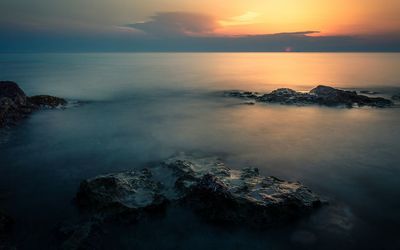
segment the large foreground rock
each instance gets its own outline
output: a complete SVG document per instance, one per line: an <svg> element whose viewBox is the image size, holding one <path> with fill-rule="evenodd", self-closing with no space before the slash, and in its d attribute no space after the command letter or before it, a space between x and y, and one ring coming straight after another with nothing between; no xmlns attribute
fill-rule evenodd
<svg viewBox="0 0 400 250"><path fill-rule="evenodd" d="M30 114L35 111L42 108L55 108L60 106L64 106L68 103L64 99L55 97L42 95L38 96L28 97L24 92L15 82L7 81L0 81L0 128L13 125L19 121L25 118Z"/></svg>
<svg viewBox="0 0 400 250"><path fill-rule="evenodd" d="M123 216L138 218L145 212L158 211L166 208L165 204L174 203L180 204L192 209L199 215L212 222L221 222L260 227L265 227L276 224L281 224L310 212L321 205L321 199L307 188L297 182L287 182L274 177L264 177L259 174L258 169L252 168L247 168L240 170L232 170L216 158L193 157L182 154L166 161L155 167L139 171L132 171L100 176L83 181L77 196L77 202L80 207L93 212L98 215L118 217Z"/></svg>
<svg viewBox="0 0 400 250"><path fill-rule="evenodd" d="M354 91L346 91L327 86L320 85L313 89L307 93L300 92L287 88L283 88L275 90L270 93L262 95L251 92L232 91L227 93L228 96L246 99L254 99L255 101L267 103L276 103L290 105L310 105L314 104L326 106L341 106L352 107L357 106L386 107L393 106L393 101L380 97L370 97L358 94Z"/></svg>
<svg viewBox="0 0 400 250"><path fill-rule="evenodd" d="M99 213L111 217L121 215L129 216L129 219L134 220L138 219L144 212L152 210L162 210L165 206L167 199L162 195L161 183L154 181L151 170L146 169L142 170L137 170L121 173L103 175L83 181L80 186L76 199L77 202L81 207L94 213Z"/></svg>

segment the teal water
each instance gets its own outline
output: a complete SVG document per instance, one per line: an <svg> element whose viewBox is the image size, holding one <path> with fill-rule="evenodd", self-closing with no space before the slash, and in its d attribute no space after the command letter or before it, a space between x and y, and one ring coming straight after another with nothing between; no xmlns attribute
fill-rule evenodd
<svg viewBox="0 0 400 250"><path fill-rule="evenodd" d="M179 151L200 151L207 154L221 156L233 169L251 165L259 168L263 174L276 176L283 179L300 181L330 200L330 205L294 224L260 233L238 228L232 229L216 228L203 223L189 213L175 209L169 212L166 218L147 221L134 226L110 228L104 240L104 249L370 249L399 249L398 229L400 225L400 154L400 108L386 109L363 108L349 109L316 107L294 107L260 104L253 106L240 105L240 100L225 98L215 94L219 91L235 89L267 91L280 87L289 87L299 90L309 90L320 83L348 89L379 91L385 98L400 92L400 54L293 53L178 53L145 53L137 54L0 54L0 79L16 81L30 95L44 93L88 102L79 107L38 112L5 134L0 141L0 203L16 220L15 240L19 249L54 249L53 232L58 222L79 220L79 214L72 201L81 180L100 174L144 167L153 162L162 160Z"/></svg>

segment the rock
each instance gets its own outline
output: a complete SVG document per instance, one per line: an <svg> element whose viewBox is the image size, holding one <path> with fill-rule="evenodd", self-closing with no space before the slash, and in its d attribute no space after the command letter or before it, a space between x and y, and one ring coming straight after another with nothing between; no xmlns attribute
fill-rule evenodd
<svg viewBox="0 0 400 250"><path fill-rule="evenodd" d="M77 204L81 207L96 213L102 213L103 215L113 217L122 214L129 215L131 220L136 220L141 216L143 212L154 210L163 210L166 204L167 200L161 193L160 183L154 181L152 174L149 170L145 169L140 171L136 170L122 173L104 175L83 181L80 186L79 191L76 198Z"/></svg>
<svg viewBox="0 0 400 250"><path fill-rule="evenodd" d="M27 105L27 97L24 92L15 82L7 81L0 81L0 99L7 98L13 103L18 106Z"/></svg>
<svg viewBox="0 0 400 250"><path fill-rule="evenodd" d="M300 217L305 214L310 212L322 204L321 199L301 184L296 182L287 182L274 177L261 177L257 168L245 168L241 170L233 170L229 168L215 158L205 158L197 159L186 156L182 156L168 161L167 166L174 169L177 176L176 187L182 195L183 202L193 209L198 214L209 221L251 226L254 227L266 227L281 224Z"/></svg>
<svg viewBox="0 0 400 250"><path fill-rule="evenodd" d="M326 106L344 106L348 107L359 106L384 107L388 107L393 105L392 101L381 97L370 97L363 95L359 95L354 91L346 91L327 86L320 85L313 89L307 93L300 92L287 88L283 88L275 90L270 93L256 96L244 94L253 92L231 92L231 94L227 94L227 96L249 99L254 99L255 101L267 103L278 103L288 105L309 105L316 104Z"/></svg>
<svg viewBox="0 0 400 250"><path fill-rule="evenodd" d="M40 95L36 96L33 96L28 98L29 102L36 106L43 108L44 107L50 108L54 108L67 105L67 101L64 99L56 97L45 95Z"/></svg>
<svg viewBox="0 0 400 250"><path fill-rule="evenodd" d="M384 98L378 97L371 98L363 95L359 95L354 91L346 91L337 89L327 86L320 85L310 91L310 94L313 94L317 96L318 102L320 104L330 106L347 105L345 106L352 107L355 103L359 106L387 107L393 104L391 101Z"/></svg>
<svg viewBox="0 0 400 250"><path fill-rule="evenodd" d="M8 81L0 81L0 128L14 125L21 120L25 118L30 114L35 111L41 108L53 108L66 105L68 103L63 99L59 98L50 96L41 96L27 97L23 90L14 82Z"/></svg>
<svg viewBox="0 0 400 250"><path fill-rule="evenodd" d="M393 95L392 98L392 99L396 101L400 101L400 94L395 94L397 95Z"/></svg>
<svg viewBox="0 0 400 250"><path fill-rule="evenodd" d="M260 94L256 92L240 91L235 90L233 91L225 92L225 95L231 97L243 98L252 99L256 98L260 96Z"/></svg>
<svg viewBox="0 0 400 250"><path fill-rule="evenodd" d="M258 98L256 100L261 102L272 103L288 104L303 105L316 103L316 97L312 95L304 93L298 92L294 90L286 88L282 88L273 91Z"/></svg>
<svg viewBox="0 0 400 250"><path fill-rule="evenodd" d="M77 196L78 206L89 208L98 215L115 217L124 216L140 218L144 211L165 209L165 205L173 203L179 204L192 209L203 218L213 222L225 222L234 224L261 227L284 223L310 212L322 204L321 199L300 183L283 181L273 177L261 177L257 168L245 168L241 170L232 170L215 157L195 157L181 154L167 160L155 167L138 171L138 170L100 176L82 182Z"/></svg>

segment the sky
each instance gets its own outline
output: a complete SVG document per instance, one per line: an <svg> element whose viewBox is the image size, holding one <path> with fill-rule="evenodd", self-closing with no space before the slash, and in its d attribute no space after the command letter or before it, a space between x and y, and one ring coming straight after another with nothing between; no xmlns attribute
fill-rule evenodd
<svg viewBox="0 0 400 250"><path fill-rule="evenodd" d="M176 0L41 0L0 0L0 52L25 51L208 51L391 51L400 51L400 0L206 0L198 1Z"/></svg>

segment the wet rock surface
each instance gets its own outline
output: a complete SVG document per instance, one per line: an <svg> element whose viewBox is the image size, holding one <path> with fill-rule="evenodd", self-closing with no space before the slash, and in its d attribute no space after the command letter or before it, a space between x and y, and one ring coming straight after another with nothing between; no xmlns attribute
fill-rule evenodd
<svg viewBox="0 0 400 250"><path fill-rule="evenodd" d="M159 212L172 203L179 204L189 208L208 221L259 227L266 227L276 224L281 224L300 217L314 210L322 204L321 199L306 187L297 182L287 182L274 177L267 177L261 176L257 168L247 168L240 170L232 170L215 157L195 157L181 154L165 161L157 166L139 171L132 171L100 176L83 181L77 195L77 203L79 207L105 219L123 217L129 220L141 218L144 214L148 215L155 211Z"/></svg>
<svg viewBox="0 0 400 250"><path fill-rule="evenodd" d="M117 217L121 215L125 215L125 219L136 220L145 213L151 210L163 209L167 201L161 191L161 183L154 181L152 172L147 169L142 170L137 170L121 173L104 175L83 181L80 186L76 199L77 204L83 209L93 213L102 214L103 217Z"/></svg>
<svg viewBox="0 0 400 250"><path fill-rule="evenodd" d="M346 91L327 86L320 85L310 91L305 93L296 91L288 88L282 88L275 90L270 93L261 95L251 92L245 92L235 91L227 92L225 96L240 98L248 100L254 100L258 102L269 103L275 103L289 105L309 105L336 106L344 106L350 108L356 106L367 106L384 108L385 107L389 107L393 105L393 101L380 97L370 97L358 94L354 91Z"/></svg>
<svg viewBox="0 0 400 250"><path fill-rule="evenodd" d="M54 108L67 105L67 103L65 99L45 95L30 97L26 96L23 90L19 87L17 83L9 81L0 81L0 128L14 125L35 111L42 108Z"/></svg>

